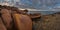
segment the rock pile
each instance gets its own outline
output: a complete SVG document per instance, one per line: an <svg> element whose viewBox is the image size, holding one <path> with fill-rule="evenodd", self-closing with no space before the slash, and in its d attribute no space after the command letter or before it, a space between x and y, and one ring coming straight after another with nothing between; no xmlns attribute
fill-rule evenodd
<svg viewBox="0 0 60 30"><path fill-rule="evenodd" d="M32 30L32 22L31 18L27 15L26 14L27 10L22 11L15 7L5 6L1 6L0 4L0 30Z"/></svg>

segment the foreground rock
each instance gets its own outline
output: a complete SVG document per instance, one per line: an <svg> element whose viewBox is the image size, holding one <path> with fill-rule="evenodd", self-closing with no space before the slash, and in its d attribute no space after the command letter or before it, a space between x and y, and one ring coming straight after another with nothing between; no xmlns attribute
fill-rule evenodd
<svg viewBox="0 0 60 30"><path fill-rule="evenodd" d="M2 20L0 20L1 21L0 24L1 22L0 26L0 30L32 30L32 21L30 17L26 14L25 15L25 11L21 11L17 9L19 8L6 6L1 6L0 9L0 16Z"/></svg>

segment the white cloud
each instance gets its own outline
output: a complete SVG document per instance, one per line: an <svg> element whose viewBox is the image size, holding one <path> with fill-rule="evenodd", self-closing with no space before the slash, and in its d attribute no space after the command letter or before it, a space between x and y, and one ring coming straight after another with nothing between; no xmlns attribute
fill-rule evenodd
<svg viewBox="0 0 60 30"><path fill-rule="evenodd" d="M19 2L21 0L16 0L14 1Z"/></svg>
<svg viewBox="0 0 60 30"><path fill-rule="evenodd" d="M6 1L11 1L9 0L3 0Z"/></svg>

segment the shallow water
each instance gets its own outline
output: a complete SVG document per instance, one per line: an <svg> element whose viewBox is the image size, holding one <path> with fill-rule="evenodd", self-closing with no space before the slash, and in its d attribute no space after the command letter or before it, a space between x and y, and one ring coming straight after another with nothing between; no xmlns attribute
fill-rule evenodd
<svg viewBox="0 0 60 30"><path fill-rule="evenodd" d="M30 11L31 14L37 13L41 13L43 15L53 14L57 12L55 11Z"/></svg>

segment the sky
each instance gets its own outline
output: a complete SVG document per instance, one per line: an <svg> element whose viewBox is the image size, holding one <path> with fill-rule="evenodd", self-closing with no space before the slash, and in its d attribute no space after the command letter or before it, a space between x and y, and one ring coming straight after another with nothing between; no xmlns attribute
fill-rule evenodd
<svg viewBox="0 0 60 30"><path fill-rule="evenodd" d="M60 4L60 0L14 0L14 2L14 3L19 2L19 3L22 7L23 8L24 5L25 7L25 8L29 7L30 8L42 9L46 8L44 9L49 8L51 9L53 7L58 6ZM3 1L1 2L7 1L8 1L8 2L13 0L0 0L0 2ZM23 6L20 4L24 4ZM18 6L17 4L16 6ZM13 3L13 2L12 2L12 3ZM57 5L57 4L58 4L58 5Z"/></svg>
<svg viewBox="0 0 60 30"><path fill-rule="evenodd" d="M22 0L21 3L23 4L27 4L28 6L32 6L33 8L40 9L48 9L46 8L51 9L54 7L59 6L60 6L59 3L60 5L60 0L50 1L52 0L48 1L50 0L43 1L45 0L32 0L34 1L30 0Z"/></svg>
<svg viewBox="0 0 60 30"><path fill-rule="evenodd" d="M27 8L40 9L47 10L55 8L60 8L60 0L13 0L15 1L12 0L0 0L0 3L5 1L9 2L10 1L10 2L14 4L14 6L21 8ZM47 14L49 13L51 12L47 12ZM13 2L14 2L15 3L13 3ZM17 2L19 3L16 3ZM45 12L44 11L44 13L45 13ZM52 13L53 13L53 12L52 11Z"/></svg>

